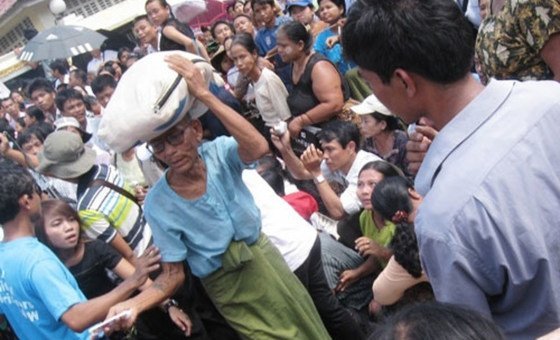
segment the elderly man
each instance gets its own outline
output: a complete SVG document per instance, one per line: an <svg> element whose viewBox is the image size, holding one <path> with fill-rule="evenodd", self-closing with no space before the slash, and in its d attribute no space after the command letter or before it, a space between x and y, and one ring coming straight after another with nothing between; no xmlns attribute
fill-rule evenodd
<svg viewBox="0 0 560 340"><path fill-rule="evenodd" d="M200 278L208 294L221 313L235 330L247 339L264 338L325 339L329 338L310 297L284 261L278 251L261 232L261 217L252 197L241 177L242 170L269 151L267 142L250 123L223 103L209 91L201 74L189 60L173 54L166 59L170 67L185 78L189 88L189 93L207 106L231 133L232 137L220 137L211 142L202 143L202 127L200 121L190 119L188 115L165 133L148 142L155 157L170 166L165 175L150 191L145 204L146 216L153 229L155 243L161 245L163 269L153 286L136 297L114 307L110 315L130 308L133 317L122 321L123 326L130 326L138 313L157 304L174 292L184 280L183 261L187 261L194 275Z"/></svg>
<svg viewBox="0 0 560 340"><path fill-rule="evenodd" d="M366 0L355 4L348 17L343 34L344 49L357 64L379 100L408 124L426 118L438 131L416 177L416 190L425 197L415 221L422 264L433 287L437 300L464 305L493 318L509 338L535 338L556 328L560 322L560 253L558 245L560 218L560 153L556 146L560 132L560 84L554 81L524 82L493 80L485 87L472 78L469 73L474 55L471 28L454 2L447 0Z"/></svg>

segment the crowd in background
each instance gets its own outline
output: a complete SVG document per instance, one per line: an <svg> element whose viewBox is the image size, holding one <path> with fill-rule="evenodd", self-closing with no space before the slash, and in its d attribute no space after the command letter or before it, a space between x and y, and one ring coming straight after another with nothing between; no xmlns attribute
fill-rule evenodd
<svg viewBox="0 0 560 340"><path fill-rule="evenodd" d="M503 1L399 0L392 1L308 0L237 0L228 7L229 18L195 30L175 18L166 0L147 0L144 14L133 19L134 49L94 50L85 70L70 65L68 60L46 61L52 73L49 78L35 78L0 101L0 211L4 234L0 257L0 274L34 263L16 279L33 283L26 301L14 298L24 284L0 280L0 338L83 338L92 325L123 310L133 310L130 322L112 323L109 338L284 339L465 339L534 338L560 327L559 260L554 210L559 204L557 156L533 158L558 153L547 150L555 132L518 131L512 124L540 125L560 108L550 99L560 92L548 81L560 78L560 1ZM140 59L160 51L185 51L190 59L168 57L164 60L188 82L189 94L205 103L209 110L198 119L184 119L157 137L117 152L98 135L101 120L115 92ZM513 110L523 105L508 98L526 97L520 102L541 118L504 119L502 113L484 119L474 113L439 120L435 112L457 113L472 101L482 110ZM510 206L509 202L541 194L551 205L528 207L541 214L538 219ZM495 153L498 163L473 156L471 141L459 142L466 130L475 135L490 130L477 155ZM197 62L211 64L218 80L205 89L193 71ZM517 85L508 90L495 79L538 80L535 91ZM515 154L549 186L516 170ZM10 259L27 246L34 258L48 258L40 270L32 258ZM13 245L19 232L14 220L37 238ZM455 143L464 159L445 148L444 142ZM37 306L38 318L29 317L25 303ZM509 228L509 220L523 220L521 227ZM461 195L469 185L475 188L473 196ZM529 152L518 146L531 137ZM440 25L433 30L426 12ZM542 108L528 106L531 96ZM484 97L483 86L494 91ZM482 225L480 234L468 230Z"/></svg>

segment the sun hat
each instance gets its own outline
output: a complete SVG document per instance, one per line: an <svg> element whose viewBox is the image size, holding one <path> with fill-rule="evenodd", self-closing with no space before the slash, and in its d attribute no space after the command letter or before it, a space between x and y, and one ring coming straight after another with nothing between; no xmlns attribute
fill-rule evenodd
<svg viewBox="0 0 560 340"><path fill-rule="evenodd" d="M91 139L92 135L92 134L87 132L82 129L79 123L76 118L72 117L61 117L54 122L55 128L56 126L56 131L63 130L67 128L68 127L73 127L77 129L78 129L81 134L82 140L85 144L86 143Z"/></svg>
<svg viewBox="0 0 560 340"><path fill-rule="evenodd" d="M95 151L85 146L81 138L77 134L67 131L62 130L51 133L45 140L43 144L43 150L39 155L39 162L38 171L58 178L65 179L77 178L87 172L95 165L96 155Z"/></svg>
<svg viewBox="0 0 560 340"><path fill-rule="evenodd" d="M286 12L289 12L290 8L294 6L304 7L308 7L310 6L314 8L314 4L312 0L294 0L292 1L288 0L286 3Z"/></svg>
<svg viewBox="0 0 560 340"><path fill-rule="evenodd" d="M350 108L354 112L359 115L363 115L370 114L377 112L383 115L388 116L396 116L379 101L375 95L370 95L361 103Z"/></svg>

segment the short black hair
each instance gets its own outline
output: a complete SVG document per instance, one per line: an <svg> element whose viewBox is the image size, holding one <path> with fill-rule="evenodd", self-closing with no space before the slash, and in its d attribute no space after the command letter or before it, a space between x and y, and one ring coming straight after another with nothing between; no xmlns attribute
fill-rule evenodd
<svg viewBox="0 0 560 340"><path fill-rule="evenodd" d="M36 118L34 119L38 122L42 122L45 121L45 116L42 110L40 109L36 106L31 106L26 109L26 114L31 117Z"/></svg>
<svg viewBox="0 0 560 340"><path fill-rule="evenodd" d="M0 133L7 133L12 139L15 138L15 131L11 126L8 121L4 118L0 118ZM0 159L2 158L1 156Z"/></svg>
<svg viewBox="0 0 560 340"><path fill-rule="evenodd" d="M397 67L406 71L413 72L431 81L442 84L449 84L461 79L467 75L473 63L474 47L474 38L471 26L455 2L447 0L362 0L354 3L349 11L342 35L343 48L347 57L365 69L376 73L384 83L388 83Z"/></svg>
<svg viewBox="0 0 560 340"><path fill-rule="evenodd" d="M454 305L435 302L408 305L378 325L375 330L368 339L384 340L395 339L420 340L452 339L457 340L468 340L472 339L489 340L500 340L505 338L500 330L493 321L474 311Z"/></svg>
<svg viewBox="0 0 560 340"><path fill-rule="evenodd" d="M35 181L26 169L10 161L0 159L0 178L3 178L0 182L0 224L4 224L14 219L20 211L19 200L23 195L32 195L35 191Z"/></svg>
<svg viewBox="0 0 560 340"><path fill-rule="evenodd" d="M257 4L260 5L269 5L274 8L275 6L275 1L273 0L252 0L251 4L253 11Z"/></svg>
<svg viewBox="0 0 560 340"><path fill-rule="evenodd" d="M280 26L279 31L285 34L288 39L294 43L303 42L304 46L304 52L309 53L313 45L313 37L304 25L297 21L290 21Z"/></svg>
<svg viewBox="0 0 560 340"><path fill-rule="evenodd" d="M114 89L117 87L117 83L113 76L106 74L102 74L94 78L91 84L91 87L94 94L97 95L103 91L106 87L110 87Z"/></svg>
<svg viewBox="0 0 560 340"><path fill-rule="evenodd" d="M133 25L134 25L139 22L144 20L148 22L149 24L153 26L153 25L146 14L141 15L137 16L133 19Z"/></svg>
<svg viewBox="0 0 560 340"><path fill-rule="evenodd" d="M343 17L346 13L346 2L343 0L328 0L330 1L335 5L338 7L342 7L343 9L342 15ZM321 2L326 0L318 0L317 3L317 5L320 5Z"/></svg>
<svg viewBox="0 0 560 340"><path fill-rule="evenodd" d="M34 137L36 137L42 144L46 138L48 134L45 134L45 131L40 127L35 124L33 125L24 131L19 135L17 139L17 143L22 147L23 147L23 145L27 143Z"/></svg>
<svg viewBox="0 0 560 340"><path fill-rule="evenodd" d="M233 32L234 32L234 28L231 23L225 20L216 20L212 25L210 29L211 33L213 38L216 39L215 33L215 29L216 29L218 25L224 24L228 26L231 30Z"/></svg>
<svg viewBox="0 0 560 340"><path fill-rule="evenodd" d="M69 100L72 99L77 99L83 101L85 105L85 103L83 95L78 91L74 89L66 89L57 93L55 100L57 107L60 111L63 111L64 104Z"/></svg>
<svg viewBox="0 0 560 340"><path fill-rule="evenodd" d="M54 87L53 87L51 82L44 78L35 78L29 85L27 89L28 97L30 98L32 97L32 93L38 90L43 90L46 92L50 93L54 93L55 91Z"/></svg>
<svg viewBox="0 0 560 340"><path fill-rule="evenodd" d="M70 72L72 74L77 78L80 79L83 85L87 85L87 73L84 71L80 69L75 69Z"/></svg>
<svg viewBox="0 0 560 340"><path fill-rule="evenodd" d="M61 74L67 74L69 69L67 60L62 59L57 59L55 60L49 64L49 66L52 70L56 70L57 71Z"/></svg>
<svg viewBox="0 0 560 340"><path fill-rule="evenodd" d="M346 121L337 120L333 120L325 124L321 130L316 135L320 142L330 142L334 140L338 141L343 148L347 148L346 147L350 141L355 143L355 151L358 152L360 145L360 132L358 128L354 123Z"/></svg>

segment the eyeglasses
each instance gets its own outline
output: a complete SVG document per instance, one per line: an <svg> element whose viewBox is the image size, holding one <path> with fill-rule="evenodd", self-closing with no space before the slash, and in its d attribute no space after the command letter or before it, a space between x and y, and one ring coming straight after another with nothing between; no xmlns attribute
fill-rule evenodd
<svg viewBox="0 0 560 340"><path fill-rule="evenodd" d="M184 132L187 130L188 126L181 129L177 128L172 132L163 138L159 138L148 143L147 146L148 150L154 154L162 153L165 149L165 142L172 146L177 146L184 142Z"/></svg>

